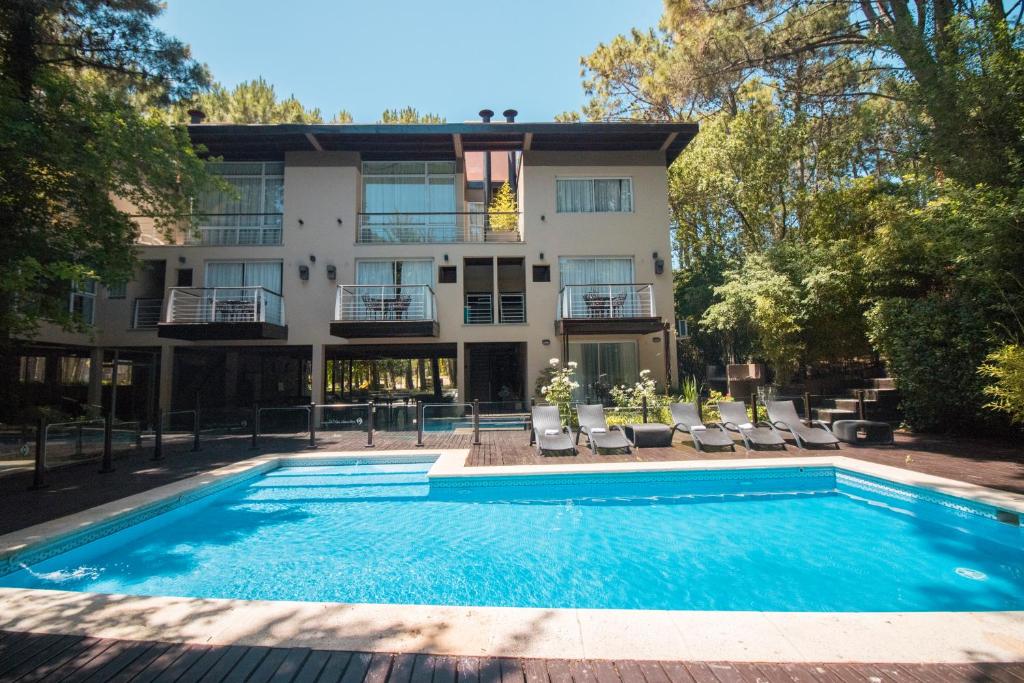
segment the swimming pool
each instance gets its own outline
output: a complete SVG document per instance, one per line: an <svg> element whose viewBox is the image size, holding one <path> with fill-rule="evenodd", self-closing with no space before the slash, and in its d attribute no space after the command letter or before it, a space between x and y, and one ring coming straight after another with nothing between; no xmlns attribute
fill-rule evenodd
<svg viewBox="0 0 1024 683"><path fill-rule="evenodd" d="M457 479L428 483L429 462L285 466L0 578L0 586L146 595L407 604L693 610L834 611L926 611L1009 610L1024 608L1024 557L1020 527L995 520L995 509L829 467Z"/></svg>

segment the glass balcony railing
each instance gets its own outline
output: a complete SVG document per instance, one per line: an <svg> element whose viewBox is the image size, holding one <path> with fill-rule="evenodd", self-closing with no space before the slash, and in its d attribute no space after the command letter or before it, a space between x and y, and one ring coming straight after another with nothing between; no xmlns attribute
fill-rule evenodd
<svg viewBox="0 0 1024 683"><path fill-rule="evenodd" d="M417 213L359 213L357 243L364 244L409 243L522 242L522 214L517 212L500 213L492 212L421 212Z"/></svg>

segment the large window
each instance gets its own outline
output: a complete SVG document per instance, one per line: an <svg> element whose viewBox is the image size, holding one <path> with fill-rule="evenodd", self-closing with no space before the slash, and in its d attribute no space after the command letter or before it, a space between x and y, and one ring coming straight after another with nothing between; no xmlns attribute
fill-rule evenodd
<svg viewBox="0 0 1024 683"><path fill-rule="evenodd" d="M363 193L359 240L365 242L442 242L457 241L455 163L447 161L423 162L410 161L396 162L369 161L362 164Z"/></svg>
<svg viewBox="0 0 1024 683"><path fill-rule="evenodd" d="M357 260L357 284L364 285L433 285L433 260L425 259L395 260Z"/></svg>
<svg viewBox="0 0 1024 683"><path fill-rule="evenodd" d="M19 382L24 383L44 383L46 380L46 356L20 356Z"/></svg>
<svg viewBox="0 0 1024 683"><path fill-rule="evenodd" d="M612 386L631 385L639 379L636 343L631 341L626 342L582 342L569 344L569 360L577 363L576 380L580 386L574 393L574 400L587 403L606 403L609 399L609 393Z"/></svg>
<svg viewBox="0 0 1024 683"><path fill-rule="evenodd" d="M267 297L266 321L281 325L283 317L283 309L281 297L282 285L282 263L278 261L239 261L235 262L210 262L206 263L205 288L229 288L262 287L270 293ZM243 297L244 293L239 289L238 297Z"/></svg>
<svg viewBox="0 0 1024 683"><path fill-rule="evenodd" d="M79 318L82 323L89 325L93 325L95 316L96 280L87 280L82 282L77 282L73 284L70 296L69 309L70 313Z"/></svg>
<svg viewBox="0 0 1024 683"><path fill-rule="evenodd" d="M633 281L633 260L627 257L561 257L559 263L561 289L560 308L560 318L590 318L629 317L636 309L637 297Z"/></svg>
<svg viewBox="0 0 1024 683"><path fill-rule="evenodd" d="M632 182L630 178L558 178L556 182L556 210L560 213L627 212L633 212Z"/></svg>
<svg viewBox="0 0 1024 683"><path fill-rule="evenodd" d="M205 244L242 244L251 245L280 244L283 209L284 175L284 164L280 162L211 162L207 168L231 186L232 192L211 192L203 194L199 199L197 207L201 242Z"/></svg>

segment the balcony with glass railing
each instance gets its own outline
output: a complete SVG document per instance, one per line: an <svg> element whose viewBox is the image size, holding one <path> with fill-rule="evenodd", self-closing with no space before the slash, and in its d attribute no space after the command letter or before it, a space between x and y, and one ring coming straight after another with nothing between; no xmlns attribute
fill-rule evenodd
<svg viewBox="0 0 1024 683"><path fill-rule="evenodd" d="M334 317L330 327L332 335L345 338L410 337L436 337L439 332L437 317L435 292L429 285L339 285L336 290Z"/></svg>
<svg viewBox="0 0 1024 683"><path fill-rule="evenodd" d="M556 322L558 334L596 334L635 333L644 334L662 330L663 321L656 313L652 284L627 283L623 284L605 284L567 285L560 290Z"/></svg>
<svg viewBox="0 0 1024 683"><path fill-rule="evenodd" d="M157 327L159 337L193 340L270 339L287 339L284 304L282 296L261 286L244 286L240 287L218 287L208 288L174 287L167 289L163 318Z"/></svg>
<svg viewBox="0 0 1024 683"><path fill-rule="evenodd" d="M518 243L523 241L522 214L518 212L393 212L389 213L359 213L358 218L358 230L356 242L360 244L470 243Z"/></svg>

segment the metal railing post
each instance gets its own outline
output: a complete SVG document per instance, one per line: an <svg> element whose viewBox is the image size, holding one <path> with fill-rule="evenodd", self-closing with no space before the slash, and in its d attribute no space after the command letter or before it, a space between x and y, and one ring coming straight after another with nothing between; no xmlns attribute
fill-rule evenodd
<svg viewBox="0 0 1024 683"><path fill-rule="evenodd" d="M82 425L78 424L76 427L76 432L75 457L81 457L83 453L83 432Z"/></svg>
<svg viewBox="0 0 1024 683"><path fill-rule="evenodd" d="M163 456L163 446L162 442L163 428L163 424L164 410L158 410L156 416L156 421L154 431L154 448L152 460L157 461L162 460Z"/></svg>
<svg viewBox="0 0 1024 683"><path fill-rule="evenodd" d="M423 401L417 400L416 403L417 438L416 447L424 447L423 436L424 426L423 428L424 406Z"/></svg>
<svg viewBox="0 0 1024 683"><path fill-rule="evenodd" d="M309 448L316 448L316 402L311 402L308 409L309 411Z"/></svg>
<svg viewBox="0 0 1024 683"><path fill-rule="evenodd" d="M365 446L366 448L370 448L374 447L373 439L374 437L374 421L375 405L373 401L369 401L368 406L367 431L367 442Z"/></svg>
<svg viewBox="0 0 1024 683"><path fill-rule="evenodd" d="M804 412L805 412L804 419L805 423L809 426L811 425L811 395L808 391L803 394Z"/></svg>
<svg viewBox="0 0 1024 683"><path fill-rule="evenodd" d="M253 404L251 420L252 422L251 444L250 449L257 449L258 445L259 427L259 410L258 403Z"/></svg>
<svg viewBox="0 0 1024 683"><path fill-rule="evenodd" d="M194 430L192 451L196 452L200 450L200 407L197 397L196 405L194 411Z"/></svg>
<svg viewBox="0 0 1024 683"><path fill-rule="evenodd" d="M645 425L648 421L648 400L645 394L642 398L642 421Z"/></svg>
<svg viewBox="0 0 1024 683"><path fill-rule="evenodd" d="M37 424L35 463L33 479L31 490L41 489L46 487L45 474L46 441L47 440L46 427L46 422L44 417L39 417Z"/></svg>
<svg viewBox="0 0 1024 683"><path fill-rule="evenodd" d="M751 422L755 424L758 422L758 400L757 391L753 390L750 395L752 415L752 419Z"/></svg>
<svg viewBox="0 0 1024 683"><path fill-rule="evenodd" d="M856 391L856 395L858 402L858 419L865 420L866 409L865 400L865 391L862 389Z"/></svg>
<svg viewBox="0 0 1024 683"><path fill-rule="evenodd" d="M109 473L114 471L112 460L113 412L108 412L105 417L104 424L103 450L100 473Z"/></svg>
<svg viewBox="0 0 1024 683"><path fill-rule="evenodd" d="M473 445L481 445L479 434L479 399L474 399L473 404Z"/></svg>

